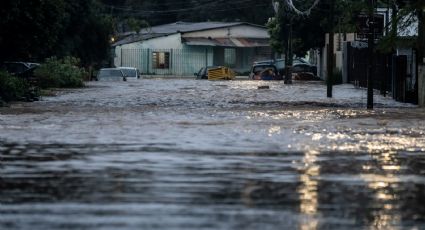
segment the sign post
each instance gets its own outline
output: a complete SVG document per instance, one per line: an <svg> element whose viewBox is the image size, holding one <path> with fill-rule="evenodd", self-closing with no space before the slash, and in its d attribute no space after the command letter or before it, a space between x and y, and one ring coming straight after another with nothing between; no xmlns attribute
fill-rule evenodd
<svg viewBox="0 0 425 230"><path fill-rule="evenodd" d="M375 0L367 0L369 4L369 9L367 14L363 13L357 16L357 34L358 38L362 38L363 39L367 38L368 42L369 59L368 63L367 74L367 109L373 109L373 76L375 67L374 54L374 47L375 39L383 36L384 24L384 15L376 14L375 15L374 10Z"/></svg>

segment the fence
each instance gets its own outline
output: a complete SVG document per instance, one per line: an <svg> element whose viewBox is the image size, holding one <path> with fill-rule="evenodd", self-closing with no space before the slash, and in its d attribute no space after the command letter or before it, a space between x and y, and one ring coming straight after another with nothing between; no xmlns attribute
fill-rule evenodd
<svg viewBox="0 0 425 230"><path fill-rule="evenodd" d="M373 77L373 88L380 90L381 94L385 95L387 92L391 92L394 99L398 101L417 103L417 93L415 67L413 60L415 60L415 55L399 55L375 53L374 58L375 63ZM370 60L369 53L367 48L355 48L348 45L347 54L347 63L348 71L347 69L348 81L357 84L362 87L367 87L367 72L368 64Z"/></svg>

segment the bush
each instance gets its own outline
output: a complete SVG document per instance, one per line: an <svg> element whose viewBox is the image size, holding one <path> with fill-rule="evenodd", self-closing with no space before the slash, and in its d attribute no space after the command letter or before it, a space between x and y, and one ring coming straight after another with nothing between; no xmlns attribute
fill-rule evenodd
<svg viewBox="0 0 425 230"><path fill-rule="evenodd" d="M0 71L0 101L3 100L7 102L12 101L21 100L25 100L25 97L29 89L29 87L28 83L24 80L17 77L11 75L5 71Z"/></svg>
<svg viewBox="0 0 425 230"><path fill-rule="evenodd" d="M84 78L87 74L83 68L77 67L79 63L79 59L72 57L66 57L62 59L58 59L55 57L46 59L44 64L40 65L40 67L35 70L35 75L38 79L40 88L63 88L84 87Z"/></svg>
<svg viewBox="0 0 425 230"><path fill-rule="evenodd" d="M341 84L343 83L342 76L342 71L340 70L334 70L332 76L332 85L336 85ZM328 81L327 79L326 84Z"/></svg>

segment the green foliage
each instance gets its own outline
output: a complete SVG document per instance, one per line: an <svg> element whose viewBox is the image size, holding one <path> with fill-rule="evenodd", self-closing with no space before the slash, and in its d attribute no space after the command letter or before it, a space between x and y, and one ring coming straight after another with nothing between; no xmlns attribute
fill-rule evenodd
<svg viewBox="0 0 425 230"><path fill-rule="evenodd" d="M19 0L2 0L0 10L1 19L0 22L0 51L0 61L5 60L29 60L47 55L54 51L57 43L60 42L59 38L63 27L65 8L63 0L29 0L25 1Z"/></svg>
<svg viewBox="0 0 425 230"><path fill-rule="evenodd" d="M75 56L80 58L83 64L87 66L99 63L109 58L109 39L112 34L112 21L110 17L103 14L103 9L97 0L3 0L1 4L0 11L1 18L0 25L0 61L11 61L15 60L24 61L40 61L47 57L54 56L62 57L69 56Z"/></svg>
<svg viewBox="0 0 425 230"><path fill-rule="evenodd" d="M338 84L342 84L343 82L342 75L342 71L340 70L334 70L333 73L333 83L334 85Z"/></svg>
<svg viewBox="0 0 425 230"><path fill-rule="evenodd" d="M80 59L83 66L88 66L101 63L109 58L110 50L110 38L113 33L113 22L112 17L103 14L103 9L97 0L61 0L65 2L65 9L66 13L64 25L66 25L61 37L62 38L61 42L57 44L57 52L50 55L62 57L71 56L77 57Z"/></svg>
<svg viewBox="0 0 425 230"><path fill-rule="evenodd" d="M138 20L143 20L148 21L150 25L156 25L176 22L177 21L188 21L192 22L209 21L221 21L225 22L234 21L241 21L263 25L267 22L267 20L275 14L272 7L271 1L267 0L222 1L222 0L215 1L207 0L101 0L106 6L110 13L119 19L120 24L128 18L134 18ZM124 32L120 30L118 32Z"/></svg>
<svg viewBox="0 0 425 230"><path fill-rule="evenodd" d="M377 49L382 52L391 52L398 47L415 47L420 51L421 49L418 43L423 35L421 36L421 32L420 25L422 24L419 17L425 5L424 1L413 1L398 1L395 3L393 2L388 6L392 8L393 13L389 27L389 33L385 36L379 40L378 44ZM399 31L408 31L411 25L419 22L418 37L410 37L404 34Z"/></svg>
<svg viewBox="0 0 425 230"><path fill-rule="evenodd" d="M352 16L357 14L360 10L364 8L364 4L362 1L348 0L322 0L311 12L308 16L302 16L298 15L287 8L281 5L277 17L269 21L267 25L271 38L271 45L274 50L278 52L284 52L284 42L288 36L289 25L292 24L293 51L296 56L305 56L306 52L311 49L320 48L325 45L325 34L331 31L338 32L354 32L354 28L355 18ZM300 1L294 2L297 8L301 10L307 9L312 5L313 1ZM333 18L329 16L333 14Z"/></svg>
<svg viewBox="0 0 425 230"><path fill-rule="evenodd" d="M272 48L274 50L279 53L283 53L284 51L284 49L282 43L282 31L281 27L277 18L273 18L269 20L269 22L265 25L267 26L270 37L270 45Z"/></svg>
<svg viewBox="0 0 425 230"><path fill-rule="evenodd" d="M343 83L342 76L342 71L340 70L334 70L332 76L332 78L331 79L327 79L326 78L326 82L327 84L329 80L331 80L332 84L332 85L336 85L341 84Z"/></svg>
<svg viewBox="0 0 425 230"><path fill-rule="evenodd" d="M126 23L130 30L138 32L143 28L146 28L150 27L149 23L147 21L143 20L141 20L131 17L126 20Z"/></svg>
<svg viewBox="0 0 425 230"><path fill-rule="evenodd" d="M28 85L24 80L17 77L11 75L5 71L0 71L0 101L3 100L7 102L12 101L20 100L24 97L27 92L29 87Z"/></svg>
<svg viewBox="0 0 425 230"><path fill-rule="evenodd" d="M67 57L60 59L54 57L46 59L45 63L35 70L35 76L39 79L39 83L40 87L45 88L56 88L83 87L84 85L83 79L87 74L83 68L78 67L79 63L79 59L72 57Z"/></svg>

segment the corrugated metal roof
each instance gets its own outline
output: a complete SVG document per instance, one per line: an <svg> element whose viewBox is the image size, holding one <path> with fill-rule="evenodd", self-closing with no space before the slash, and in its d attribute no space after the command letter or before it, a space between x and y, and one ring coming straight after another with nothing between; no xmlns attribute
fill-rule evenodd
<svg viewBox="0 0 425 230"><path fill-rule="evenodd" d="M183 42L187 45L198 46L212 46L233 47L265 47L269 46L269 39L253 38L183 38Z"/></svg>
<svg viewBox="0 0 425 230"><path fill-rule="evenodd" d="M153 38L160 37L168 35L169 34L132 34L114 43L112 46L119 46L125 44L127 44L140 41L147 40Z"/></svg>
<svg viewBox="0 0 425 230"><path fill-rule="evenodd" d="M213 29L218 28L229 27L246 24L251 25L251 26L262 27L262 26L255 25L243 22L195 22L197 23L191 22L175 22L177 23L172 23L163 25L155 26L152 27L147 29L143 29L140 31L142 34L151 33L157 33L168 34L179 33L179 32L183 33L197 31Z"/></svg>
<svg viewBox="0 0 425 230"><path fill-rule="evenodd" d="M248 25L262 28L266 28L263 26L257 25L244 22L199 22L195 23L191 22L177 22L174 23L156 26L151 27L146 29L142 29L139 34L131 35L125 38L114 43L113 46L117 46L130 43L146 40L153 38L164 36L177 33L184 33L198 31L214 29L220 28L231 27L241 25Z"/></svg>

